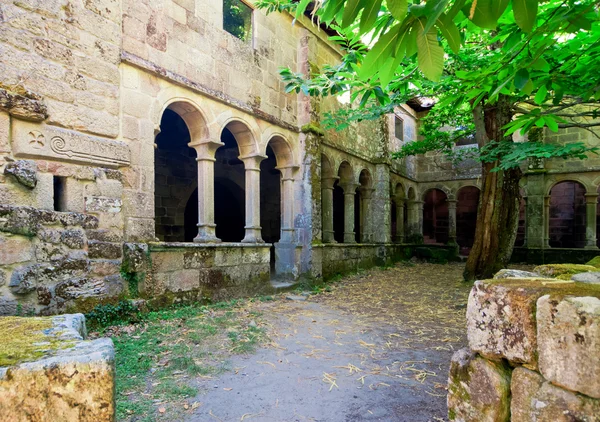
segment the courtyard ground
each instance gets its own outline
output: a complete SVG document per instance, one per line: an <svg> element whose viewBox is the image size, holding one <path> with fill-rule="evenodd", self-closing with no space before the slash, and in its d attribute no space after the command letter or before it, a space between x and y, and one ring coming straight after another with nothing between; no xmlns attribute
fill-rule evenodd
<svg viewBox="0 0 600 422"><path fill-rule="evenodd" d="M294 293L202 307L187 307L154 313L138 324L111 328L106 332L114 338L117 350L117 384L119 420L200 421L340 421L446 421L446 384L451 353L465 345L465 309L470 285L461 281L463 264L421 264L403 263L391 268L369 270L328 284L306 296Z"/></svg>

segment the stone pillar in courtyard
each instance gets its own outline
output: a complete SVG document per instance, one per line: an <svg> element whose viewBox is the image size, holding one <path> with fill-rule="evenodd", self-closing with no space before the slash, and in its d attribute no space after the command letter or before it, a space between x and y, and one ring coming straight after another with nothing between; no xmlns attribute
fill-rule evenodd
<svg viewBox="0 0 600 422"><path fill-rule="evenodd" d="M239 157L244 162L245 170L245 185L246 189L245 196L245 213L246 217L245 236L241 243L265 243L262 239L260 221L260 163L267 157L262 155L253 155L255 156Z"/></svg>
<svg viewBox="0 0 600 422"><path fill-rule="evenodd" d="M336 176L332 177L327 177L322 179L321 187L322 191L321 202L322 200L322 229L323 237L322 241L325 243L337 243L334 239L333 218L333 194L335 181L339 179L339 177Z"/></svg>
<svg viewBox="0 0 600 422"><path fill-rule="evenodd" d="M282 194L281 213L281 230L280 243L291 243L295 241L294 236L294 176L294 172L299 168L296 166L277 168L282 173L281 184L282 188L281 190Z"/></svg>
<svg viewBox="0 0 600 422"><path fill-rule="evenodd" d="M544 194L544 173L527 173L527 183L526 222L526 246L529 248L536 248L540 249L546 247L546 227L548 224L545 215Z"/></svg>
<svg viewBox="0 0 600 422"><path fill-rule="evenodd" d="M586 199L586 249L598 249L597 244L597 237L596 214L598 198L598 193L588 193L585 195Z"/></svg>
<svg viewBox="0 0 600 422"><path fill-rule="evenodd" d="M344 243L356 243L354 227L355 211L355 199L356 189L358 185L354 183L345 183L340 185L344 192Z"/></svg>
<svg viewBox="0 0 600 422"><path fill-rule="evenodd" d="M543 229L544 235L543 248L550 248L550 230L549 226L550 218L550 201L551 197L548 195L544 196Z"/></svg>
<svg viewBox="0 0 600 422"><path fill-rule="evenodd" d="M449 228L448 245L457 245L457 225L456 221L457 217L456 213L457 201L456 199L447 199L449 216Z"/></svg>
<svg viewBox="0 0 600 422"><path fill-rule="evenodd" d="M218 148L224 145L222 142L210 140L203 140L196 142L192 142L187 145L195 149L197 154L198 176L198 235L194 238L194 242L199 243L211 243L220 242L215 233L216 226L214 212L214 171L215 153Z"/></svg>
<svg viewBox="0 0 600 422"><path fill-rule="evenodd" d="M405 203L405 199L397 197L395 198L396 212L396 220L395 241L399 243L404 243L405 231L404 223Z"/></svg>
<svg viewBox="0 0 600 422"><path fill-rule="evenodd" d="M419 243L423 238L423 221L422 223L423 206L424 202L417 200L408 200L408 220L407 235L410 239L409 241L412 243Z"/></svg>
<svg viewBox="0 0 600 422"><path fill-rule="evenodd" d="M391 222L390 179L390 168L388 164L376 164L373 185L374 190L372 195L372 199L370 205L370 212L369 216L372 236L371 241L375 243L391 243Z"/></svg>
<svg viewBox="0 0 600 422"><path fill-rule="evenodd" d="M360 188L361 196L361 202L360 207L361 213L361 217L360 224L361 222L360 235L361 236L360 243L371 243L373 240L373 232L372 228L373 226L371 206L374 189L372 188Z"/></svg>

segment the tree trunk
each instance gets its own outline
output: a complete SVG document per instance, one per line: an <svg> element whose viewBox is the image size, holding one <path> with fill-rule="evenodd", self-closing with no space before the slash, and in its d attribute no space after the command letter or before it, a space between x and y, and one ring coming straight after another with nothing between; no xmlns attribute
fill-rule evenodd
<svg viewBox="0 0 600 422"><path fill-rule="evenodd" d="M519 216L519 184L522 174L521 170L517 168L504 171L492 172L498 163L482 163L482 186L478 210L475 237L473 246L467 261L466 267L463 275L466 281L490 278L499 270L506 267L512 254L518 226ZM502 127L512 120L511 104L507 96L501 96L496 103L483 106L476 106L473 112L476 129L476 136L480 148L493 140L503 140L503 134Z"/></svg>

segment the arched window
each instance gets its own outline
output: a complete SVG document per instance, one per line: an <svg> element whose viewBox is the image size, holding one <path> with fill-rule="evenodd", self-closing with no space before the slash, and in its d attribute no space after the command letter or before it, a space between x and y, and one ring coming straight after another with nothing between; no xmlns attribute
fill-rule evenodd
<svg viewBox="0 0 600 422"><path fill-rule="evenodd" d="M550 192L549 221L549 243L550 247L563 248L581 248L585 247L586 233L586 211L585 188L582 184L572 181L560 182L553 186Z"/></svg>
<svg viewBox="0 0 600 422"><path fill-rule="evenodd" d="M469 254L474 242L480 191L477 187L471 186L467 186L460 189L457 196L456 221L457 240L460 250L460 254L465 256Z"/></svg>
<svg viewBox="0 0 600 422"><path fill-rule="evenodd" d="M426 192L424 196L423 213L423 234L425 243L436 244L447 244L449 236L449 213L446 193L438 189L431 189Z"/></svg>

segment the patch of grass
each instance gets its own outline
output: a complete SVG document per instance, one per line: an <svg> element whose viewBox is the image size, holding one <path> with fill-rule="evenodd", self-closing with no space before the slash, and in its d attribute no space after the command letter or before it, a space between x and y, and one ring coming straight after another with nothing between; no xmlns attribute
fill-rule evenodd
<svg viewBox="0 0 600 422"><path fill-rule="evenodd" d="M167 409L167 413L161 415L161 419L167 417L171 420L178 420L176 413L181 411L181 402L198 394L197 389L192 386L190 381L194 378L216 375L227 369L227 358L232 354L250 353L266 339L265 331L249 321L257 321L260 313L247 310L244 301L237 300L209 305L197 306L177 306L144 314L136 325L109 327L104 329L112 334L116 352L117 419L121 421L156 421L158 405Z"/></svg>

